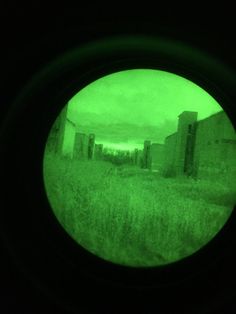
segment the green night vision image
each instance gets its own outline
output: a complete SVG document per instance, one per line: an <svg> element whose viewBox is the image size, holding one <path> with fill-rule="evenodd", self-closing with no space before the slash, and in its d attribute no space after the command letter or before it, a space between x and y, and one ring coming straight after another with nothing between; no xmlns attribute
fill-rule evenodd
<svg viewBox="0 0 236 314"><path fill-rule="evenodd" d="M169 264L190 256L211 241L227 222L234 208L236 201L236 137L234 128L225 112L215 99L203 89L191 81L173 73L151 69L131 69L107 75L89 84L68 101L50 130L45 149L43 164L43 172L46 193L54 215L66 232L82 247L99 258L117 264L132 267L154 267Z"/></svg>

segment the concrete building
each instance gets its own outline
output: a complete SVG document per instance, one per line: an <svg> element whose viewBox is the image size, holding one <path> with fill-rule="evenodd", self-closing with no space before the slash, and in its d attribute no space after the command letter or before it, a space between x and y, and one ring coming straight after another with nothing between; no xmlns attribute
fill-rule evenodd
<svg viewBox="0 0 236 314"><path fill-rule="evenodd" d="M50 132L47 142L47 149L57 154L58 154L72 158L73 154L74 141L75 131L76 127L74 123L67 118L67 114L68 106L65 106L61 112L58 116L51 129Z"/></svg>
<svg viewBox="0 0 236 314"><path fill-rule="evenodd" d="M91 134L87 135L88 134L78 132L76 124L67 117L68 105L63 108L63 109L57 118L50 132L47 142L47 149L64 157L74 158L79 159L83 159L85 160L94 158L95 140L95 134ZM101 151L103 149L100 147Z"/></svg>
<svg viewBox="0 0 236 314"><path fill-rule="evenodd" d="M235 176L236 174L236 136L234 127L224 111L221 111L207 118L197 122L195 134L194 157L194 175L200 178L203 177L211 177L224 176L230 173Z"/></svg>
<svg viewBox="0 0 236 314"><path fill-rule="evenodd" d="M218 177L221 175L236 174L236 136L234 128L231 122L224 111L219 112L197 122L197 112L184 111L179 116L177 132L166 137L164 148L163 175L166 176L178 176L185 175L200 178L207 178Z"/></svg>
<svg viewBox="0 0 236 314"><path fill-rule="evenodd" d="M161 172L163 167L164 151L164 144L154 143L152 143L151 146L150 150L151 158L151 169L155 171Z"/></svg>
<svg viewBox="0 0 236 314"><path fill-rule="evenodd" d="M157 170L165 176L190 176L198 178L219 178L236 176L236 135L234 127L224 111L219 112L197 122L197 112L187 111L182 112L178 117L178 124L176 132L166 137L164 144L152 143L148 140L144 141L143 149L135 149L131 154L122 152L121 160L130 160L134 164L144 169ZM87 134L76 132L76 125L67 118L67 107L66 105L53 125L47 141L47 148L55 153L72 158L85 159L101 159L105 151L102 144L95 144L95 134Z"/></svg>

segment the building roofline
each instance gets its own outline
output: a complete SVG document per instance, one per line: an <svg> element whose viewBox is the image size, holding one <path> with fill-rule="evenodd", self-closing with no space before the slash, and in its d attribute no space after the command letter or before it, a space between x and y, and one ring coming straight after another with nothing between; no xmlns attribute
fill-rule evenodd
<svg viewBox="0 0 236 314"><path fill-rule="evenodd" d="M182 111L178 116L179 117L184 114L187 113L193 113L198 114L198 112L196 111L192 111L184 110L186 111Z"/></svg>
<svg viewBox="0 0 236 314"><path fill-rule="evenodd" d="M67 121L73 125L75 128L76 126L76 124L68 118L66 118L66 122Z"/></svg>
<svg viewBox="0 0 236 314"><path fill-rule="evenodd" d="M221 110L209 116L195 122L198 123L204 121L211 118L212 117L213 117L219 114L225 113L225 111L223 110Z"/></svg>
<svg viewBox="0 0 236 314"><path fill-rule="evenodd" d="M177 131L165 137L166 138L168 138L177 134Z"/></svg>
<svg viewBox="0 0 236 314"><path fill-rule="evenodd" d="M150 145L165 145L162 143L153 143Z"/></svg>
<svg viewBox="0 0 236 314"><path fill-rule="evenodd" d="M193 122L197 124L208 119L210 119L210 118L215 116L219 114L225 113L225 111L223 110L221 110L207 117L200 120L198 120L195 122ZM166 139L177 134L177 131L165 137L165 139ZM192 112L196 113L198 112L192 111L183 111L178 117L184 113L185 112Z"/></svg>

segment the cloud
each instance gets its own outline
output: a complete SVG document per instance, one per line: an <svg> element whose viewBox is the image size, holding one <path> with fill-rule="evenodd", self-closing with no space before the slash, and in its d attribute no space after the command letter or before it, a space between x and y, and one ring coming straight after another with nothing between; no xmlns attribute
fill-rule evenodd
<svg viewBox="0 0 236 314"><path fill-rule="evenodd" d="M149 124L138 125L130 123L103 124L94 123L92 124L81 124L77 129L78 132L90 133L94 133L96 137L96 142L123 143L133 143L142 144L146 140L150 140L153 142L163 143L166 136L176 131L176 124L174 121L164 120L162 125L147 125Z"/></svg>
<svg viewBox="0 0 236 314"><path fill-rule="evenodd" d="M178 118L178 115L185 110L198 112L198 119L204 118L222 109L212 96L192 82L182 77L169 72L145 69L141 70L130 70L117 72L99 79L85 87L70 100L68 114L70 119L77 124L78 130L87 133L95 133L97 141L111 143L142 143L146 139L156 142L162 143L166 136L176 131Z"/></svg>

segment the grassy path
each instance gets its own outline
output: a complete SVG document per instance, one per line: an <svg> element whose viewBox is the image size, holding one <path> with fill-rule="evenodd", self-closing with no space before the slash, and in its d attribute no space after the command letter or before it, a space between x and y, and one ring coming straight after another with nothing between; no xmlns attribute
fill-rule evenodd
<svg viewBox="0 0 236 314"><path fill-rule="evenodd" d="M88 250L101 257L117 263L133 266L154 266L168 263L192 254L211 239L222 227L229 217L236 200L234 191L219 183L214 184L204 181L197 182L191 179L183 179L163 178L157 173L146 171L133 167L117 167L107 162L99 161L82 162L76 161L70 162L48 155L45 160L44 170L47 193L54 212L61 224L75 240Z"/></svg>

